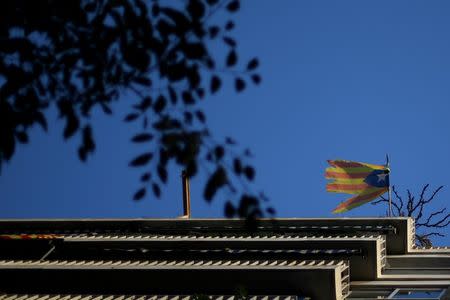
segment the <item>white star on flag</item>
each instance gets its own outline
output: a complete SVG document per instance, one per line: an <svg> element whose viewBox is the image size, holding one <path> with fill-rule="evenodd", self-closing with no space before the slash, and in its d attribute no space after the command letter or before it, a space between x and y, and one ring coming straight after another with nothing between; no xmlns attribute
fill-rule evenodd
<svg viewBox="0 0 450 300"><path fill-rule="evenodd" d="M380 173L382 174L377 174L378 180L377 182L381 182L380 181L382 182L387 180L385 179L388 174L384 173Z"/></svg>

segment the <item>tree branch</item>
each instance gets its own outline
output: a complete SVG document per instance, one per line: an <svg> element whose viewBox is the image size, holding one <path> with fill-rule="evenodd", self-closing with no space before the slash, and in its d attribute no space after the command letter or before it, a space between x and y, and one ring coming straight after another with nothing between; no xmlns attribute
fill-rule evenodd
<svg viewBox="0 0 450 300"><path fill-rule="evenodd" d="M432 192L430 197L425 197L429 187L429 184L425 184L421 190L417 199L414 197L409 189L407 191L406 212L402 211L404 203L403 199L399 194L393 185L392 190L395 196L392 200L392 205L395 207L394 216L402 216L406 215L410 217L414 217L416 221L416 229L421 228L433 228L439 230L446 227L450 224L450 213L446 213L446 208L426 213L428 206L434 199L437 194L442 190L443 186L440 186ZM432 245L431 237L435 236L444 237L446 234L436 231L433 231L422 234L416 234L416 240L418 245L426 247L431 247ZM372 202L373 205L384 203L388 204L389 200L382 195L379 200Z"/></svg>

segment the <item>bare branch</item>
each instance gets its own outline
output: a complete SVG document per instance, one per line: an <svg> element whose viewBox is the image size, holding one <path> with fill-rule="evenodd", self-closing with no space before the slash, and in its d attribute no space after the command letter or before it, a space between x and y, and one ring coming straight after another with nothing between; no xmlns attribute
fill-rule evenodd
<svg viewBox="0 0 450 300"><path fill-rule="evenodd" d="M392 201L391 203L393 207L394 206L396 208L397 212L397 216L401 216L402 214L401 209L396 202Z"/></svg>
<svg viewBox="0 0 450 300"><path fill-rule="evenodd" d="M445 212L446 209L445 208L441 210L433 213L430 215L425 223L421 223L417 226L421 225L420 226L431 228L443 228L447 226L450 222L450 214L448 214L443 218L433 223L431 223L431 219L434 217L439 215Z"/></svg>
<svg viewBox="0 0 450 300"><path fill-rule="evenodd" d="M414 199L411 195L410 191L408 190L407 189L408 198L407 205L406 209L407 207L407 215L410 216L412 215L413 205Z"/></svg>
<svg viewBox="0 0 450 300"><path fill-rule="evenodd" d="M418 235L423 238L424 237L437 236L441 237L445 237L445 235L441 233L437 232L432 232L422 235Z"/></svg>
<svg viewBox="0 0 450 300"><path fill-rule="evenodd" d="M404 203L402 197L400 196L399 195L396 190L395 186L392 186L392 190L395 196L400 203L398 211L398 215L401 216L403 215L402 211ZM394 200L393 202L395 202Z"/></svg>
<svg viewBox="0 0 450 300"><path fill-rule="evenodd" d="M371 202L372 205L376 205L383 202L387 202L387 203L389 202L387 198L386 200L383 196L380 196L380 199L375 201Z"/></svg>
<svg viewBox="0 0 450 300"><path fill-rule="evenodd" d="M392 188L392 190L394 194L399 201L403 203L402 197L399 195L395 187L395 185L393 185Z"/></svg>
<svg viewBox="0 0 450 300"><path fill-rule="evenodd" d="M443 186L439 187L432 192L430 197L425 196L429 188L429 184L425 184L421 190L417 198L416 199L409 189L407 191L406 212L402 211L405 203L400 195L394 186L392 186L392 190L395 196L392 200L392 206L395 207L394 216L402 216L406 215L410 217L414 217L416 222L416 228L432 228L440 230L450 225L450 215L445 208L435 211L427 212L428 206L439 192L442 190ZM416 234L416 243L421 246L428 247L432 247L432 242L430 238L435 236L444 237L446 234L436 231L433 231L422 234ZM379 200L372 202L373 205L384 203L388 204L389 200L382 195Z"/></svg>
<svg viewBox="0 0 450 300"><path fill-rule="evenodd" d="M437 236L444 237L444 235L440 233L436 232L432 232L422 235L420 235L416 234L416 242L419 246L428 248L432 247L432 242L430 238L432 236Z"/></svg>
<svg viewBox="0 0 450 300"><path fill-rule="evenodd" d="M376 201L372 202L372 205L377 205L377 204L385 202L385 203L389 203L389 200L384 197L385 196L380 196L380 199ZM392 204L397 210L397 214L394 213L395 216L401 216L401 209L398 205L398 204L393 201L392 200Z"/></svg>
<svg viewBox="0 0 450 300"><path fill-rule="evenodd" d="M428 227L432 218L441 214L447 209L444 208L439 211L435 212L431 214L430 215L426 221L422 223L421 222L417 222L417 218L416 221L416 226L418 227L423 226Z"/></svg>
<svg viewBox="0 0 450 300"><path fill-rule="evenodd" d="M420 194L419 202L423 200L424 199L424 195L426 191L429 186L429 184L426 184L422 189L421 193Z"/></svg>
<svg viewBox="0 0 450 300"><path fill-rule="evenodd" d="M416 244L417 244L422 247L428 247L426 248L432 247L432 243L430 239L427 237L422 236L418 235L415 236L416 240Z"/></svg>
<svg viewBox="0 0 450 300"><path fill-rule="evenodd" d="M430 202L435 196L444 186L441 186L437 188L433 193L431 197L430 197L428 202Z"/></svg>
<svg viewBox="0 0 450 300"><path fill-rule="evenodd" d="M414 211L419 207L420 203L422 203L422 202L419 198L419 200L416 205L414 205L415 199L415 197L411 194L410 190L407 190L408 196L408 203L410 203L410 205L408 208L408 214L409 216L413 216ZM424 193L426 190L428 186L428 184L424 186L421 193Z"/></svg>

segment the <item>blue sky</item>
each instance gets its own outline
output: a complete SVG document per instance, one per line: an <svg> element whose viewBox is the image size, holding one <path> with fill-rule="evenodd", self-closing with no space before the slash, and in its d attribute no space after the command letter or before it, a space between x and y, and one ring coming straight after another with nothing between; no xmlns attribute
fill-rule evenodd
<svg viewBox="0 0 450 300"><path fill-rule="evenodd" d="M323 174L327 159L338 158L383 164L386 152L391 156L392 182L404 194L407 187L417 194L426 182L433 188L450 183L448 168L450 164L450 1L291 1L245 0L236 18L235 35L239 43L239 52L245 61L256 55L261 63L262 84L257 87L252 86L239 95L233 91L231 82L217 95L207 99L204 104L210 126L217 137L232 136L244 147L252 148L257 174L254 190L264 190L280 217L331 217L331 210L348 195L326 194ZM31 144L19 147L11 163L5 166L0 177L0 218L81 217L175 217L181 213L181 187L176 168L161 200L148 198L138 204L130 199L138 186L139 173L126 166L130 159L141 150L127 142L136 129L122 123L122 118L127 112L125 104L114 107L115 118L99 116L96 122L97 151L87 164L81 164L76 155L77 140L63 142L61 136L63 124L54 111L49 114L51 125L49 135L36 128L31 137ZM194 217L222 217L223 203L219 200L207 205L201 197L203 182L202 177L191 180ZM345 216L382 216L385 208L366 205L345 214ZM435 209L447 206L450 193L450 187L445 187L435 200Z"/></svg>

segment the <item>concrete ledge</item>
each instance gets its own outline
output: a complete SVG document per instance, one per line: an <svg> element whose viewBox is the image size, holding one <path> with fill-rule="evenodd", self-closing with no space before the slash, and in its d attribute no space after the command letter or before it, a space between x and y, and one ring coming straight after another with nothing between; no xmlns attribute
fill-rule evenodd
<svg viewBox="0 0 450 300"><path fill-rule="evenodd" d="M210 232L238 232L247 231L245 220L239 219L24 219L8 220L2 219L0 223L0 232L84 232L108 231L117 232L182 232L197 231ZM413 224L412 219L403 217L393 218L382 217L384 218L291 218L263 219L259 220L257 231L265 231L282 233L287 232L325 234L335 234L352 233L350 235L374 233L387 235L387 254L405 254L412 248L411 235Z"/></svg>
<svg viewBox="0 0 450 300"><path fill-rule="evenodd" d="M176 295L172 294L168 295L113 295L104 294L106 295L74 294L71 295L67 294L62 294L58 295L52 294L0 294L0 300L50 300L93 300L91 299L100 300L194 300L199 298L194 295ZM247 300L297 300L297 295L249 295ZM211 300L241 300L241 297L234 295L205 295Z"/></svg>
<svg viewBox="0 0 450 300"><path fill-rule="evenodd" d="M450 280L426 280L414 281L407 279L409 280L387 280L365 281L355 281L351 282L351 287L381 287L379 288L387 287L391 287L395 288L402 287L415 287L419 288L424 287L422 288L430 287L443 288L447 288L450 284Z"/></svg>
<svg viewBox="0 0 450 300"><path fill-rule="evenodd" d="M448 268L450 271L450 255L440 254L414 254L387 256L387 267L402 268Z"/></svg>
<svg viewBox="0 0 450 300"><path fill-rule="evenodd" d="M0 265L0 289L5 293L23 293L25 288L28 293L60 293L71 294L75 293L114 294L153 294L170 293L191 294L202 293L207 294L216 293L233 294L238 286L245 286L250 294L289 294L310 296L314 299L342 299L342 275L349 267L343 262L328 265L290 266L259 266L254 267L244 266L181 266L151 267L113 266L71 265L56 267L23 262Z"/></svg>

